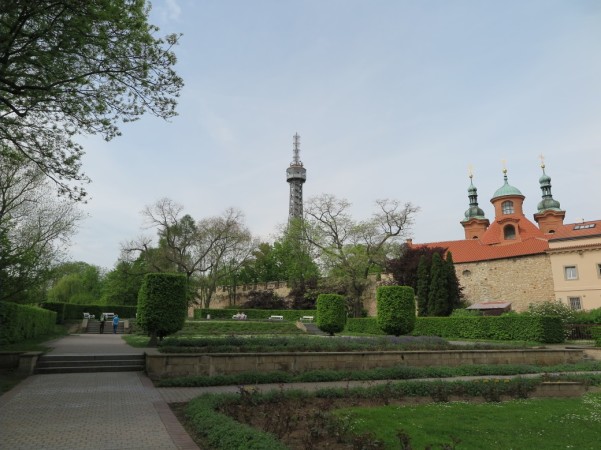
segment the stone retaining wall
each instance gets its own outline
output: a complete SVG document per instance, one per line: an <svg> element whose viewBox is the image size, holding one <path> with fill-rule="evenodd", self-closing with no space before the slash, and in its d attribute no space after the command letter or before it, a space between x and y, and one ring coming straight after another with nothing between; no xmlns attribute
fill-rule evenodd
<svg viewBox="0 0 601 450"><path fill-rule="evenodd" d="M210 376L248 372L263 372L278 371L301 372L320 369L342 370L346 369L361 370L402 365L415 367L448 366L453 367L474 364L532 364L545 366L566 363L575 363L584 360L584 352L579 349L524 349L526 350L415 351L344 352L302 353L258 353L174 354L164 354L152 349L146 352L146 372L151 379L159 379L183 376L204 375Z"/></svg>

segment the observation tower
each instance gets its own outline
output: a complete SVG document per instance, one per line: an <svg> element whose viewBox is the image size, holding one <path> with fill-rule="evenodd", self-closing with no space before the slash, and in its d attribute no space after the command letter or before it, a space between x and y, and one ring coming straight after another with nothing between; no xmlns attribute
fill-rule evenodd
<svg viewBox="0 0 601 450"><path fill-rule="evenodd" d="M289 221L295 218L303 218L303 200L302 187L306 180L306 170L299 158L300 148L300 137L297 132L293 138L293 160L286 171L287 181L290 185L289 208Z"/></svg>

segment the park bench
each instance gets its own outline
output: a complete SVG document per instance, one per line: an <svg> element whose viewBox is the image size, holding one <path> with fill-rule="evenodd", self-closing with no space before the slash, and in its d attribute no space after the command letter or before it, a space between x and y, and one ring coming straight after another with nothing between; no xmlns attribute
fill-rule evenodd
<svg viewBox="0 0 601 450"><path fill-rule="evenodd" d="M106 320L112 320L115 314L111 312L110 313L106 312L101 314L105 317Z"/></svg>
<svg viewBox="0 0 601 450"><path fill-rule="evenodd" d="M85 312L83 314L83 318L86 319L94 319L95 317L95 315Z"/></svg>
<svg viewBox="0 0 601 450"><path fill-rule="evenodd" d="M284 317L281 315L271 315L268 320L272 321L273 320L284 320Z"/></svg>
<svg viewBox="0 0 601 450"><path fill-rule="evenodd" d="M307 322L312 322L314 320L314 316L302 316L300 320L302 321L300 322L309 321Z"/></svg>

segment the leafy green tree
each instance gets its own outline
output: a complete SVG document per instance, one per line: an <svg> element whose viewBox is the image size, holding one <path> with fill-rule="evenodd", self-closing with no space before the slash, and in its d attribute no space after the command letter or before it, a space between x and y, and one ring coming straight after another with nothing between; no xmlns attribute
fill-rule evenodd
<svg viewBox="0 0 601 450"><path fill-rule="evenodd" d="M118 123L136 120L147 111L163 119L175 116L176 98L184 83L173 70L176 58L172 50L178 39L177 35L168 35L164 39L156 37L159 28L148 23L149 6L145 0L8 0L0 3L0 140L32 163L59 185L60 191L79 201L86 195L82 185L89 179L81 171L82 147L75 138L78 134L98 134L108 141L120 134Z"/></svg>
<svg viewBox="0 0 601 450"><path fill-rule="evenodd" d="M454 309L460 308L462 305L463 295L462 288L457 277L451 251L449 251L446 256L445 265L447 272L447 281L448 303L445 315L450 315Z"/></svg>
<svg viewBox="0 0 601 450"><path fill-rule="evenodd" d="M99 267L82 262L66 263L56 271L64 273L48 291L48 300L52 302L57 302L79 304L100 304L103 280L103 275Z"/></svg>
<svg viewBox="0 0 601 450"><path fill-rule="evenodd" d="M139 294L138 302L137 323L150 337L149 346L157 346L157 340L182 329L185 322L187 311L187 281L185 275L169 273L151 273L145 275Z"/></svg>
<svg viewBox="0 0 601 450"><path fill-rule="evenodd" d="M333 336L336 333L343 331L345 326L347 317L346 306L346 302L343 296L335 294L320 294L317 299L317 321L316 323L319 329Z"/></svg>
<svg viewBox="0 0 601 450"><path fill-rule="evenodd" d="M387 334L391 334L397 336L408 334L415 328L416 316L415 297L413 288L406 286L379 286L376 292L377 310L377 320L379 328Z"/></svg>
<svg viewBox="0 0 601 450"><path fill-rule="evenodd" d="M58 199L43 173L33 163L0 144L0 300L24 303L40 302L44 301L47 284L53 277L53 268L65 258L66 252L70 237L74 234L77 222L83 217L72 201Z"/></svg>
<svg viewBox="0 0 601 450"><path fill-rule="evenodd" d="M137 303L138 293L143 281L144 275L146 271L143 259L139 259L133 262L123 261L119 261L113 270L109 271L104 278L102 293L102 303L106 305L118 305L135 306Z"/></svg>
<svg viewBox="0 0 601 450"><path fill-rule="evenodd" d="M418 306L418 312L419 316L428 316L428 301L429 295L430 273L430 269L431 265L425 255L421 255L419 262L418 269L418 282L417 286Z"/></svg>
<svg viewBox="0 0 601 450"><path fill-rule="evenodd" d="M323 195L309 200L305 212L305 218L303 222L305 237L318 254L320 264L326 271L328 276L338 278L345 286L350 299L354 316L360 316L363 308L362 295L368 285L368 276L375 271L385 267L386 262L398 249L398 241L406 236L413 219L413 214L419 210L408 203L402 205L396 200L376 200L377 210L370 219L358 222L352 218L349 211L351 205L348 201L329 195Z"/></svg>

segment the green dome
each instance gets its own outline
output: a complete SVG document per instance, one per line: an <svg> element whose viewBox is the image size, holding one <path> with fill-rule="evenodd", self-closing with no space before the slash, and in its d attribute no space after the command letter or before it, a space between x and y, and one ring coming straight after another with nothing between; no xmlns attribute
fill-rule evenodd
<svg viewBox="0 0 601 450"><path fill-rule="evenodd" d="M469 209L465 211L465 218L464 220L465 222L469 220L474 218L479 219L485 219L485 214L483 210L476 205L477 206L470 206L470 208Z"/></svg>
<svg viewBox="0 0 601 450"><path fill-rule="evenodd" d="M522 196L523 198L523 194L520 191L520 190L508 184L508 179L506 173L504 176L504 185L495 192L493 196L493 199L500 197L507 196Z"/></svg>
<svg viewBox="0 0 601 450"><path fill-rule="evenodd" d="M550 183L552 178L544 173L543 174L539 179L539 183L542 185L543 184Z"/></svg>
<svg viewBox="0 0 601 450"><path fill-rule="evenodd" d="M561 211L560 204L560 202L552 198L545 198L538 204L537 208L539 212L547 211L548 210L552 210Z"/></svg>

